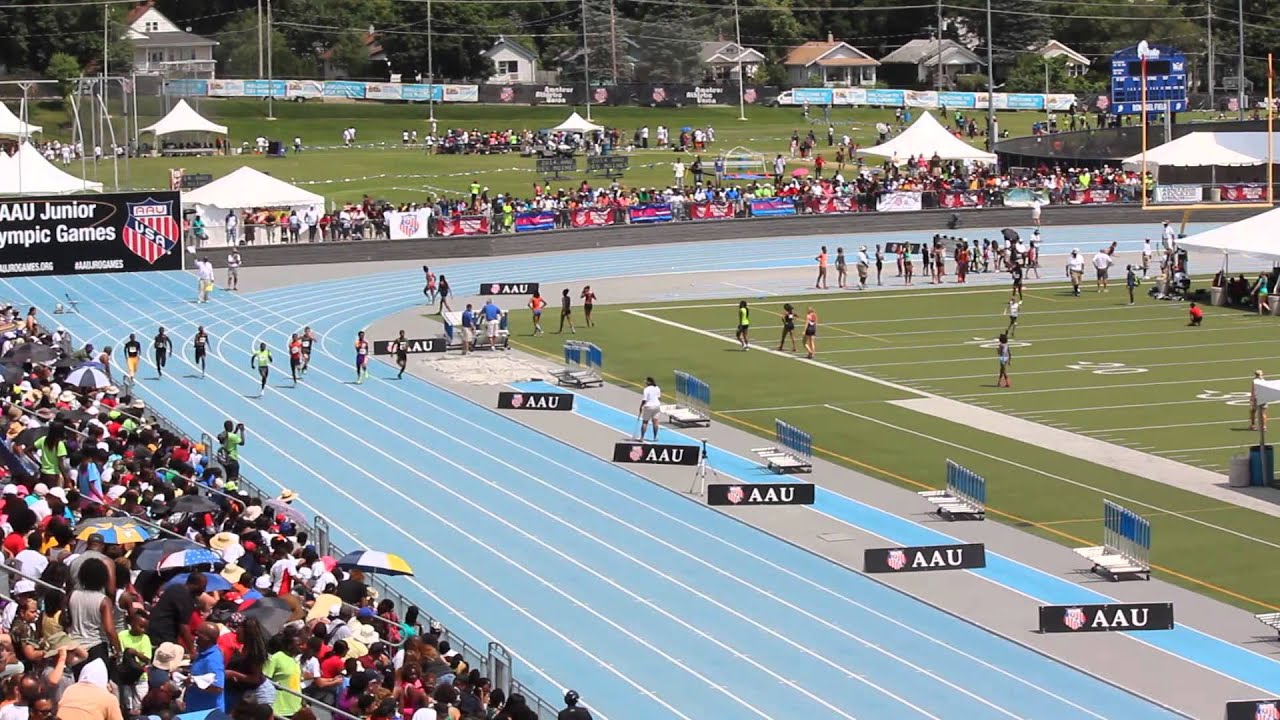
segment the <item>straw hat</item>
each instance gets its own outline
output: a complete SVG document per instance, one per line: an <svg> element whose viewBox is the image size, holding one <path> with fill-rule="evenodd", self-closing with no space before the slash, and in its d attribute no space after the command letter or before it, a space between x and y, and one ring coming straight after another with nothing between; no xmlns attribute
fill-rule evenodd
<svg viewBox="0 0 1280 720"><path fill-rule="evenodd" d="M316 599L313 605L306 615L306 619L309 621L320 619L327 619L330 615L330 609L341 608L343 602L338 596L330 594L320 594Z"/></svg>
<svg viewBox="0 0 1280 720"><path fill-rule="evenodd" d="M224 531L216 534L209 540L209 546L211 550L221 553L231 546L239 544L239 539L234 533Z"/></svg>
<svg viewBox="0 0 1280 720"><path fill-rule="evenodd" d="M248 522L254 522L260 518L263 513L263 508L257 505L253 505L245 508L245 509L241 514L242 519Z"/></svg>
<svg viewBox="0 0 1280 720"><path fill-rule="evenodd" d="M223 578L234 585L239 582L245 573L245 569L233 563L225 566L219 574Z"/></svg>
<svg viewBox="0 0 1280 720"><path fill-rule="evenodd" d="M370 625L353 621L348 625L352 631L351 639L366 646L372 645L381 639L378 634L375 628Z"/></svg>
<svg viewBox="0 0 1280 720"><path fill-rule="evenodd" d="M298 498L299 497L298 493L288 489L285 489L279 497L279 500L285 503L289 503Z"/></svg>
<svg viewBox="0 0 1280 720"><path fill-rule="evenodd" d="M185 657L185 652L182 646L172 642L163 642L155 651L152 664L155 668L167 671L175 671L190 664Z"/></svg>
<svg viewBox="0 0 1280 720"><path fill-rule="evenodd" d="M368 649L366 645L352 638L348 638L346 641L348 644L348 651L346 655L346 659L358 659L368 655Z"/></svg>

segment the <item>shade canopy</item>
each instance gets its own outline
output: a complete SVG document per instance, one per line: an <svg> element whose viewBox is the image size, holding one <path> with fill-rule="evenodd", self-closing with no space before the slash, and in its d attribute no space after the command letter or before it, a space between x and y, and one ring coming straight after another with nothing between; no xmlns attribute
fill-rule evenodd
<svg viewBox="0 0 1280 720"><path fill-rule="evenodd" d="M1276 234L1275 229L1280 222L1280 208L1267 211L1243 220L1200 233L1178 240L1178 245L1183 248L1199 250L1216 251L1226 254L1238 254L1280 260L1280 235Z"/></svg>
<svg viewBox="0 0 1280 720"><path fill-rule="evenodd" d="M183 194L183 204L212 206L223 209L302 207L322 207L325 199L317 194L300 188L247 166L243 166L235 171L204 186Z"/></svg>
<svg viewBox="0 0 1280 720"><path fill-rule="evenodd" d="M1145 160L1148 166L1190 167L1238 166L1256 166L1266 164L1268 158L1267 133L1261 132L1194 132L1147 150ZM1141 166L1145 156L1140 153L1127 158L1123 161L1126 166ZM1280 145L1273 142L1274 149L1280 149ZM1280 153L1273 152L1272 157L1280 157Z"/></svg>
<svg viewBox="0 0 1280 720"><path fill-rule="evenodd" d="M996 163L996 155L979 149L952 134L937 121L932 114L925 112L910 126L899 134L883 144L861 150L858 152L884 157L895 158L900 162L905 162L908 158L922 156L930 159L936 155L943 160L969 160L991 163Z"/></svg>
<svg viewBox="0 0 1280 720"><path fill-rule="evenodd" d="M0 136L24 138L36 132L42 132L42 127L23 122L4 104L0 102Z"/></svg>
<svg viewBox="0 0 1280 720"><path fill-rule="evenodd" d="M573 112L566 120L556 127L552 128L553 131L557 131L581 133L603 130L603 127L595 124L581 117L577 112Z"/></svg>
<svg viewBox="0 0 1280 720"><path fill-rule="evenodd" d="M103 188L101 183L87 181L63 171L45 158L40 151L28 143L23 143L16 154L6 160L0 160L0 195L59 195L90 191L99 193Z"/></svg>
<svg viewBox="0 0 1280 720"><path fill-rule="evenodd" d="M152 125L140 130L144 133L153 133L157 136L161 136L178 133L210 133L226 135L228 131L226 126L216 124L203 117L184 100L179 101L164 118Z"/></svg>
<svg viewBox="0 0 1280 720"><path fill-rule="evenodd" d="M1256 379L1252 382L1256 398L1259 405L1266 405L1275 402L1280 401L1280 381Z"/></svg>

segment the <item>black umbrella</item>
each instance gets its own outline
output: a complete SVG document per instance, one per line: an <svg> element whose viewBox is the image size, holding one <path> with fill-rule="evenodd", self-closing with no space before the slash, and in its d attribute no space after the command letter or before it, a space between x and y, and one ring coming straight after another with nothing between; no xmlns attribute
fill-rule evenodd
<svg viewBox="0 0 1280 720"><path fill-rule="evenodd" d="M142 544L139 552L134 561L134 565L137 569L145 571L155 571L162 560L166 557L174 553L203 547L192 541L184 539L167 538L148 541Z"/></svg>
<svg viewBox="0 0 1280 720"><path fill-rule="evenodd" d="M19 383L26 374L21 364L5 364L0 367L0 375L5 383Z"/></svg>
<svg viewBox="0 0 1280 720"><path fill-rule="evenodd" d="M1009 228L1004 228L1001 232L1005 240L1009 243L1015 243L1019 241L1020 237L1016 230Z"/></svg>
<svg viewBox="0 0 1280 720"><path fill-rule="evenodd" d="M280 632L293 616L294 610L286 600L276 597L266 597L254 601L243 613L246 620L250 618L257 618L269 636L273 636Z"/></svg>
<svg viewBox="0 0 1280 720"><path fill-rule="evenodd" d="M48 432L48 426L37 426L39 427L29 428L22 431L14 438L14 444L30 447L37 439L45 436Z"/></svg>
<svg viewBox="0 0 1280 720"><path fill-rule="evenodd" d="M188 494L180 497L175 501L170 512L179 513L197 513L214 512L219 509L219 505L211 499L205 496L200 495Z"/></svg>
<svg viewBox="0 0 1280 720"><path fill-rule="evenodd" d="M27 342L13 348L3 356L6 361L17 363L31 362L36 363L45 363L57 359L57 352L54 348L36 343Z"/></svg>

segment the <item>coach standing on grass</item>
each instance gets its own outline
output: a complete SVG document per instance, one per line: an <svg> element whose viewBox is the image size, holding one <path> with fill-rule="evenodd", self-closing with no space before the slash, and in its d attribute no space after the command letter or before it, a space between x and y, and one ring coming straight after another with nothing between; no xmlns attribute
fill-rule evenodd
<svg viewBox="0 0 1280 720"><path fill-rule="evenodd" d="M1095 267L1096 273L1097 292L1107 292L1109 270L1114 261L1111 255L1104 250L1099 250L1092 259L1092 263Z"/></svg>
<svg viewBox="0 0 1280 720"><path fill-rule="evenodd" d="M1073 295L1077 297L1080 296L1080 286L1082 281L1084 268L1084 261L1077 248L1072 250L1067 262L1066 268L1067 274L1071 281L1073 289Z"/></svg>

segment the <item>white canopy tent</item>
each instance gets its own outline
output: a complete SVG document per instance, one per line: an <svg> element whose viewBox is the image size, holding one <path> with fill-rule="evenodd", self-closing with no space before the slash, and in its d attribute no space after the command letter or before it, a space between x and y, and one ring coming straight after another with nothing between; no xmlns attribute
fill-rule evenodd
<svg viewBox="0 0 1280 720"><path fill-rule="evenodd" d="M932 158L935 154L943 160L969 160L987 163L996 163L996 155L979 149L957 137L947 130L929 112L924 112L911 126L883 144L860 150L860 153L892 158L901 163L912 157Z"/></svg>
<svg viewBox="0 0 1280 720"><path fill-rule="evenodd" d="M1268 159L1267 132L1193 132L1169 142L1147 150L1145 159L1148 166L1191 167L1244 166L1265 165ZM1136 168L1142 165L1144 154L1140 153L1124 159L1123 164L1127 167ZM1273 158L1280 158L1280 144L1273 139Z"/></svg>
<svg viewBox="0 0 1280 720"><path fill-rule="evenodd" d="M577 112L573 112L565 121L551 130L556 131L578 133L584 133L603 130L603 126L597 125L581 117Z"/></svg>
<svg viewBox="0 0 1280 720"><path fill-rule="evenodd" d="M62 195L83 192L101 192L104 186L100 183L89 181L64 172L44 157L38 149L28 143L22 143L16 155L0 162L0 195Z"/></svg>
<svg viewBox="0 0 1280 720"><path fill-rule="evenodd" d="M205 226L208 237L207 243L226 244L226 217L232 211L260 208L294 210L302 217L308 211L318 214L323 213L325 202L322 196L289 183L247 166L243 166L235 171L204 186L183 194L182 199L184 206L193 206Z"/></svg>
<svg viewBox="0 0 1280 720"><path fill-rule="evenodd" d="M223 135L227 135L228 131L227 127L212 122L202 116L183 99L178 102L165 117L152 125L141 129L141 133L154 133L157 137L179 133L209 133Z"/></svg>
<svg viewBox="0 0 1280 720"><path fill-rule="evenodd" d="M42 132L42 127L25 123L19 118L4 104L0 102L0 136L9 137L26 138L37 132Z"/></svg>
<svg viewBox="0 0 1280 720"><path fill-rule="evenodd" d="M1280 235L1276 234L1275 229L1280 223L1280 207L1259 214L1246 219L1197 234L1178 240L1179 247L1196 250L1220 252L1225 255L1240 254L1280 261Z"/></svg>

